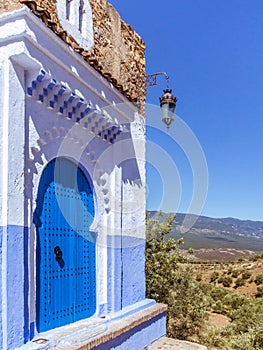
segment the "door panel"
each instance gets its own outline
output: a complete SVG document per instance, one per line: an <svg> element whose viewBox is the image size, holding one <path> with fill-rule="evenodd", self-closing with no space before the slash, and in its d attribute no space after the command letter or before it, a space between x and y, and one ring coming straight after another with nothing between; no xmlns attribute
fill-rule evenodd
<svg viewBox="0 0 263 350"><path fill-rule="evenodd" d="M89 230L94 216L94 202L91 188L84 174L74 163L61 157L49 163L43 173L39 188L37 207L34 217L37 228L37 315L37 323L38 331L43 331L67 324L94 315L96 308L96 275L95 242Z"/></svg>

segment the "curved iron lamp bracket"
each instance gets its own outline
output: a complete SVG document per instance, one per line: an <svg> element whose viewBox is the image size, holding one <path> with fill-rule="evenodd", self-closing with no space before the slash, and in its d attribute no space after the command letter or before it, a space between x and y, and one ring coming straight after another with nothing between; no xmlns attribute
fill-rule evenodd
<svg viewBox="0 0 263 350"><path fill-rule="evenodd" d="M145 96L149 95L148 94L148 87L151 86L156 86L157 84L157 76L162 75L165 77L166 83L166 89L170 88L169 87L169 77L166 72L157 72L157 73L146 75L145 80Z"/></svg>

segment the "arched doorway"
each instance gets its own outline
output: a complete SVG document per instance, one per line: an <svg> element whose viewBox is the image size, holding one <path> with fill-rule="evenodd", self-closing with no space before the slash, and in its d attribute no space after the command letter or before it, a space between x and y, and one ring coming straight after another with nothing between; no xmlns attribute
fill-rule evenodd
<svg viewBox="0 0 263 350"><path fill-rule="evenodd" d="M34 215L34 220L37 230L37 245L36 254L37 276L37 300L36 304L37 320L37 330L41 332L92 316L96 310L96 249L95 240L89 230L94 217L94 201L92 189L82 170L70 160L63 158L57 158L48 163L42 174L38 190L37 205Z"/></svg>

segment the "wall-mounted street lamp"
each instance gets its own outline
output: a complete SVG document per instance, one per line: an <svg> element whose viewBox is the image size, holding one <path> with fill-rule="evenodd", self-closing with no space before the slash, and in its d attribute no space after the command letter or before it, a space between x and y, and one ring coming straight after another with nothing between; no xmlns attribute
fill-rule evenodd
<svg viewBox="0 0 263 350"><path fill-rule="evenodd" d="M174 120L177 99L176 97L172 95L172 91L169 87L169 76L164 72L158 72L156 73L147 75L146 77L145 84L145 94L147 97L148 91L148 87L157 85L157 76L162 75L165 77L166 81L166 88L164 91L164 95L159 98L162 117L162 120L166 125L168 129Z"/></svg>

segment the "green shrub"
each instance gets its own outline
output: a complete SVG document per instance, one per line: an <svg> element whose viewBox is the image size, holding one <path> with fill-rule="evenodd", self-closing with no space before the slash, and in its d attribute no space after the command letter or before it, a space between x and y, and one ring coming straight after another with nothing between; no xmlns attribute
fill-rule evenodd
<svg viewBox="0 0 263 350"><path fill-rule="evenodd" d="M210 283L211 283L215 282L218 278L219 277L219 273L216 271L215 271L211 274L210 279Z"/></svg>
<svg viewBox="0 0 263 350"><path fill-rule="evenodd" d="M196 281L200 282L201 280L202 282L202 273L201 275L200 273L196 275Z"/></svg>
<svg viewBox="0 0 263 350"><path fill-rule="evenodd" d="M255 348L262 349L263 349L263 330L262 330L258 332L255 337L254 344Z"/></svg>
<svg viewBox="0 0 263 350"><path fill-rule="evenodd" d="M242 279L249 279L251 276L252 275L250 271L244 271L242 274Z"/></svg>
<svg viewBox="0 0 263 350"><path fill-rule="evenodd" d="M220 330L209 329L208 331L204 332L202 332L199 336L199 341L202 345L203 344L212 349L213 347L213 350L216 346L216 349L226 349L226 341L222 335Z"/></svg>
<svg viewBox="0 0 263 350"><path fill-rule="evenodd" d="M186 339L191 336L198 333L208 315L206 311L208 306L208 298L198 283L192 279L192 272L189 265L180 263L188 261L179 251L178 246L175 240L170 237L167 241L165 235L171 230L174 216L167 216L160 224L159 218L163 215L159 214L153 219L147 220L146 233L147 240L145 253L146 257L146 275L147 297L168 305L167 316L167 332L168 336L180 339Z"/></svg>
<svg viewBox="0 0 263 350"><path fill-rule="evenodd" d="M233 271L232 267L231 267L227 270L227 274L230 275L231 275Z"/></svg>
<svg viewBox="0 0 263 350"><path fill-rule="evenodd" d="M212 299L212 300L216 301L219 300L223 300L223 299L228 293L229 292L225 289L219 287L215 287L209 286L212 288L206 293L209 293Z"/></svg>
<svg viewBox="0 0 263 350"><path fill-rule="evenodd" d="M263 297L263 287L257 287L257 291L255 295L256 298L260 298Z"/></svg>
<svg viewBox="0 0 263 350"><path fill-rule="evenodd" d="M257 275L255 278L255 281L256 285L259 285L263 283L263 274L259 274L261 275Z"/></svg>
<svg viewBox="0 0 263 350"><path fill-rule="evenodd" d="M238 278L235 282L235 284L234 288L237 288L241 286L244 286L246 282L246 280L242 278Z"/></svg>
<svg viewBox="0 0 263 350"><path fill-rule="evenodd" d="M243 305L245 297L237 294L232 293L228 293L227 296L226 294L222 300L223 304L226 306L226 310L232 311L233 310L237 309L241 306Z"/></svg>
<svg viewBox="0 0 263 350"><path fill-rule="evenodd" d="M254 346L254 332L252 331L243 333L239 334L236 334L229 338L227 350L256 350L256 348Z"/></svg>
<svg viewBox="0 0 263 350"><path fill-rule="evenodd" d="M254 261L252 262L258 261L261 257L261 256L259 253L258 255L254 255L254 256L249 258L249 261Z"/></svg>
<svg viewBox="0 0 263 350"><path fill-rule="evenodd" d="M194 249L193 248L189 248L187 251L188 254L194 254Z"/></svg>
<svg viewBox="0 0 263 350"><path fill-rule="evenodd" d="M237 278L240 274L241 272L238 270L233 270L232 275L233 278Z"/></svg>
<svg viewBox="0 0 263 350"><path fill-rule="evenodd" d="M220 284L223 283L224 277L224 275L222 275L218 278L217 282Z"/></svg>
<svg viewBox="0 0 263 350"><path fill-rule="evenodd" d="M224 306L221 300L218 300L213 304L212 305L213 312L221 314L221 312L222 314L224 310Z"/></svg>
<svg viewBox="0 0 263 350"><path fill-rule="evenodd" d="M230 287L232 283L232 281L233 281L231 276L226 276L225 278L224 276L223 282L222 282L224 287Z"/></svg>
<svg viewBox="0 0 263 350"><path fill-rule="evenodd" d="M147 223L146 264L147 297L168 305L167 320L167 332L168 336L180 339L197 340L211 349L226 350L263 350L263 303L262 299L251 298L237 294L225 288L215 286L211 284L195 281L201 279L201 273L197 273L196 280L193 279L192 271L187 259L180 253L177 242L172 239L166 239L165 235L171 230L174 217L164 218L161 223L155 219L151 220ZM225 327L218 329L209 329L209 324L205 322L208 312L212 310L229 317L231 322ZM222 285L231 284L234 271L229 269L227 273L220 276L215 270L210 277L214 283L220 278ZM237 277L243 272L242 276L235 280L235 288L245 284L247 279L243 271L238 271ZM263 285L256 288L259 294L263 293ZM257 275L257 284L262 284L261 275Z"/></svg>
<svg viewBox="0 0 263 350"><path fill-rule="evenodd" d="M231 311L229 315L232 320L232 325L237 333L247 332L252 329L259 329L263 327L263 304L260 300L256 300L251 298L244 298L242 305L236 309Z"/></svg>

